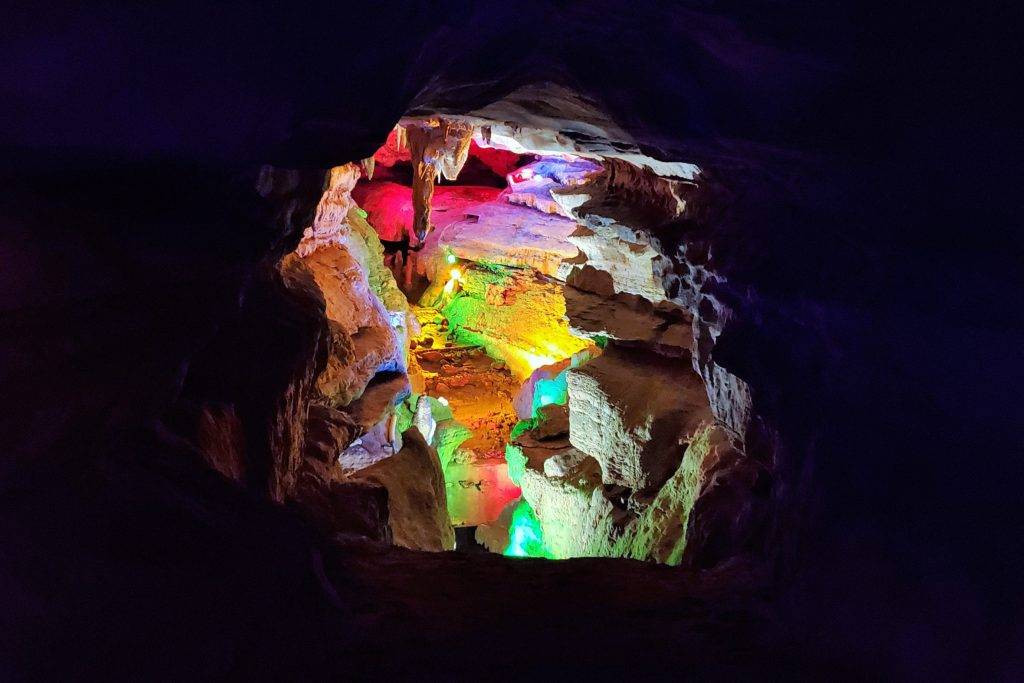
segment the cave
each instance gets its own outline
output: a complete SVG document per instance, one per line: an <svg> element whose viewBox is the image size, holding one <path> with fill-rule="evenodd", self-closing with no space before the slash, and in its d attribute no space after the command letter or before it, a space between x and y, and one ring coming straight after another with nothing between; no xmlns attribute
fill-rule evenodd
<svg viewBox="0 0 1024 683"><path fill-rule="evenodd" d="M326 432L356 422L344 438L317 444L330 477L350 486L369 480L387 488L390 520L376 535L413 550L454 550L460 528L463 551L482 549L522 558L624 557L674 565L710 566L756 543L771 485L770 453L747 459L744 444L751 403L743 381L713 368L710 352L724 314L713 296L699 293L711 277L677 269L658 236L684 229L686 199L698 185L696 165L656 160L627 145L573 141L572 131L615 126L599 108L568 89L548 85L515 91L491 110L529 99L563 100L589 116L587 121L551 121L552 127L525 128L493 115L409 115L396 124L373 156L332 169L313 223L283 265L294 278L308 271L326 302L326 317L336 338L311 403ZM709 482L731 487L752 511L740 528L687 544L687 536L727 514L705 495ZM703 358L693 355L694 340L703 337ZM413 443L427 462L412 465Z"/></svg>
<svg viewBox="0 0 1024 683"><path fill-rule="evenodd" d="M1020 502L1021 277L1015 116L1003 110L1019 40L1006 21L977 9L861 11L850 3L525 1L514 3L372 3L324 6L38 6L10 11L0 54L0 396L0 680L468 679L1019 680L1023 671Z"/></svg>

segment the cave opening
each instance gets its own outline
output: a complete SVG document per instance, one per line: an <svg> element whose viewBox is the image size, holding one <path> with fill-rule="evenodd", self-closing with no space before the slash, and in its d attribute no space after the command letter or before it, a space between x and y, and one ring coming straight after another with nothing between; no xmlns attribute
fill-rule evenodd
<svg viewBox="0 0 1024 683"><path fill-rule="evenodd" d="M690 164L658 162L635 149L607 146L599 154L560 132L467 117L421 115L402 118L373 156L332 170L314 222L288 262L310 268L325 296L328 320L347 329L347 348L318 379L324 401L357 425L331 455L346 482L372 482L386 487L388 523L394 543L418 550L488 551L516 557L629 557L670 564L683 563L691 512L713 472L743 459L743 444L726 420L717 417L693 350L694 339L711 336L706 325L695 325L692 281L702 274L680 271L657 234L681 222L699 170Z"/></svg>

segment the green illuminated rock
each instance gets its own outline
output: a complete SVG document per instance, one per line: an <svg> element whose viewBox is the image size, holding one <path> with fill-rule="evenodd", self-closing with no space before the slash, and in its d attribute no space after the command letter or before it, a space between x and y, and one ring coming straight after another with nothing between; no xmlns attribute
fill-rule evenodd
<svg viewBox="0 0 1024 683"><path fill-rule="evenodd" d="M514 510L509 531L509 544L503 554L511 557L554 558L544 544L542 528L529 504L525 500L521 500Z"/></svg>

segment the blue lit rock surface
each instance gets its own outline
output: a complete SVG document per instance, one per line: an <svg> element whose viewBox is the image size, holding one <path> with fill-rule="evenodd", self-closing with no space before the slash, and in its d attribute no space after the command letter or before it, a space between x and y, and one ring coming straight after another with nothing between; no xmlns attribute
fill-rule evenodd
<svg viewBox="0 0 1024 683"><path fill-rule="evenodd" d="M509 202L532 207L546 213L563 215L569 218L574 218L558 195L569 188L584 184L590 176L599 172L602 167L597 163L588 159L576 158L546 157L524 166L509 174L509 188L505 196Z"/></svg>

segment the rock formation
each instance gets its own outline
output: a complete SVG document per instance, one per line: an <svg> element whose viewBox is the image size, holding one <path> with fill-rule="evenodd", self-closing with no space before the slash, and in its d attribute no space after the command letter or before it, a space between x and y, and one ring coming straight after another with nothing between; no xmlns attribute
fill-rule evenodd
<svg viewBox="0 0 1024 683"><path fill-rule="evenodd" d="M466 161L472 136L472 127L465 123L441 118L425 120L405 128L413 167L413 181L412 186L414 221L413 232L418 240L424 239L432 229L431 218L431 201L434 191L434 178L442 176L449 180L455 180Z"/></svg>
<svg viewBox="0 0 1024 683"><path fill-rule="evenodd" d="M400 452L358 472L358 479L378 483L388 490L389 525L396 544L413 549L435 551L452 550L455 542L454 533L448 517L444 478L436 451L427 444L417 429L413 428L403 433L403 446Z"/></svg>

